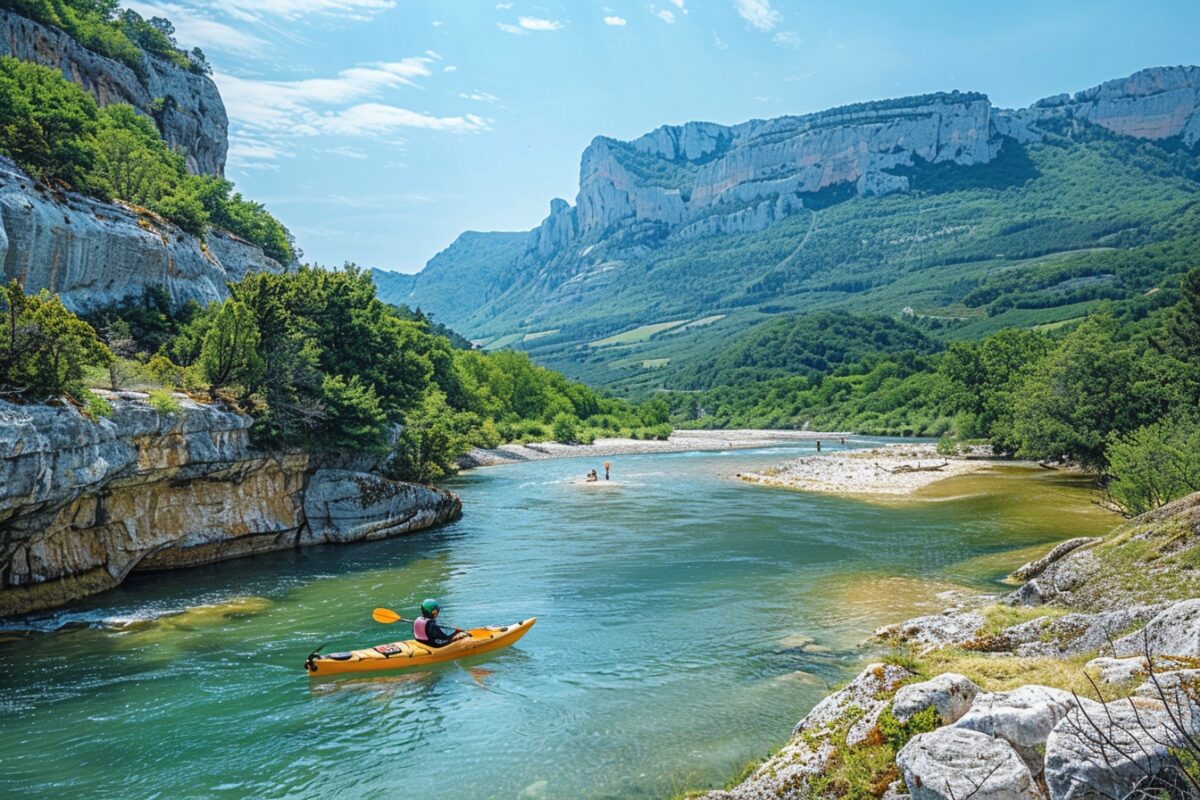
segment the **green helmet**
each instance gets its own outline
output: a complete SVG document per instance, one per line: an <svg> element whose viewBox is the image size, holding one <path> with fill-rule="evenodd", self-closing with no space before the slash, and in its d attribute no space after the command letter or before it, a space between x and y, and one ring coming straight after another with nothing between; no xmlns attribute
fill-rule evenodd
<svg viewBox="0 0 1200 800"><path fill-rule="evenodd" d="M421 609L424 614L431 614L435 611L439 610L440 606L437 600L433 599L427 599L421 603Z"/></svg>

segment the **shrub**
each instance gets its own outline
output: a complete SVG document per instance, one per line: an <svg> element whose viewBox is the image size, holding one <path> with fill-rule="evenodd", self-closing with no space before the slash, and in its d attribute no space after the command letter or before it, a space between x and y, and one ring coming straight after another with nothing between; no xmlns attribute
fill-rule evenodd
<svg viewBox="0 0 1200 800"><path fill-rule="evenodd" d="M99 339L94 329L63 306L59 298L44 290L36 295L25 295L21 285L15 280L0 290L0 377L0 386L26 391L36 400L65 393L82 394L84 370L90 366L106 368L113 361L114 355Z"/></svg>
<svg viewBox="0 0 1200 800"><path fill-rule="evenodd" d="M553 437L555 441L566 444L570 444L574 443L578 440L580 421L572 415L564 413L559 413L554 419L552 425Z"/></svg>
<svg viewBox="0 0 1200 800"><path fill-rule="evenodd" d="M94 422L98 421L101 418L110 418L114 415L114 410L110 402L105 398L88 390L83 390L80 394L80 400L83 406L82 410L84 415Z"/></svg>
<svg viewBox="0 0 1200 800"><path fill-rule="evenodd" d="M162 389L157 389L149 392L148 403L152 407L160 414L165 415L178 413L181 408L180 401L170 391Z"/></svg>
<svg viewBox="0 0 1200 800"><path fill-rule="evenodd" d="M1200 420L1193 414L1177 414L1165 420L1141 427L1131 433L1114 436L1105 455L1109 463L1106 494L1126 515L1133 516L1159 507L1186 494L1200 490Z"/></svg>
<svg viewBox="0 0 1200 800"><path fill-rule="evenodd" d="M931 706L914 715L906 722L901 722L895 718L889 706L879 716L878 725L884 740L897 752L903 748L912 737L935 730L939 724L939 718L935 708Z"/></svg>

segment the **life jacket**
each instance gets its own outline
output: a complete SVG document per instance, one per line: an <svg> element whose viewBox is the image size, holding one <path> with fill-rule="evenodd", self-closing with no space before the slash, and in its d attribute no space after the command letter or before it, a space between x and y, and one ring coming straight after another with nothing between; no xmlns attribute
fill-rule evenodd
<svg viewBox="0 0 1200 800"><path fill-rule="evenodd" d="M417 640L422 642L429 641L426 632L426 626L429 618L422 616L416 619L413 624L414 636Z"/></svg>

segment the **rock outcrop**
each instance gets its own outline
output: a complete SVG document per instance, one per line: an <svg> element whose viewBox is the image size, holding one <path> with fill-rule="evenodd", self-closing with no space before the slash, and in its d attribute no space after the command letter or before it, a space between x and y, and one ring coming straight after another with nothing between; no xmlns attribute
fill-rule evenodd
<svg viewBox="0 0 1200 800"><path fill-rule="evenodd" d="M156 121L164 141L184 155L189 169L196 173L223 175L227 151L228 118L217 88L208 76L189 71L163 59L143 53L139 70L86 49L65 32L46 26L7 10L0 9L0 53L61 70L65 77L90 92L100 105L126 102Z"/></svg>
<svg viewBox="0 0 1200 800"><path fill-rule="evenodd" d="M107 203L74 193L53 193L37 184L10 161L0 156L0 256L4 280L18 279L30 294L45 288L58 293L66 306L79 313L141 294L148 287L163 287L177 304L193 300L203 305L227 297L227 283L255 271L279 272L285 269L255 245L215 229L203 241L162 218L121 203Z"/></svg>
<svg viewBox="0 0 1200 800"><path fill-rule="evenodd" d="M892 713L900 722L906 722L918 713L933 706L942 725L954 723L971 709L979 689L970 679L955 673L944 673L930 680L905 686L896 693L892 706Z"/></svg>
<svg viewBox="0 0 1200 800"><path fill-rule="evenodd" d="M58 605L117 585L133 570L171 569L310 544L358 541L397 535L455 519L462 512L459 498L450 492L390 481L366 472L330 467L303 453L257 451L249 441L250 418L219 405L203 405L181 397L179 413L160 414L133 392L113 397L114 417L93 422L70 407L0 404L0 617Z"/></svg>

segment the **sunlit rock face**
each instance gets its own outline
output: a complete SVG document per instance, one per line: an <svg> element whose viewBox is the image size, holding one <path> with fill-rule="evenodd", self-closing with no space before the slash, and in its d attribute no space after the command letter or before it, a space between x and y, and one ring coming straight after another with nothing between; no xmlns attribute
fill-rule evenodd
<svg viewBox="0 0 1200 800"><path fill-rule="evenodd" d="M210 231L203 241L154 214L119 203L106 203L79 194L54 192L38 184L8 160L0 156L0 261L5 281L18 280L30 294L45 289L58 293L66 306L80 313L128 298L139 298L147 287L162 287L177 304L193 300L203 305L227 297L227 284L255 271L280 272L285 267L264 254L258 246L221 231Z"/></svg>
<svg viewBox="0 0 1200 800"><path fill-rule="evenodd" d="M179 412L159 414L137 393L123 393L112 398L113 418L91 421L70 406L0 404L0 617L55 606L120 584L131 571L178 568L311 544L362 541L407 533L454 519L462 512L459 497L447 491L387 480L358 468L370 465L322 463L301 452L264 452L253 447L248 436L252 419L218 404L202 404L179 396Z"/></svg>
<svg viewBox="0 0 1200 800"><path fill-rule="evenodd" d="M101 106L125 102L155 120L166 143L184 155L190 172L223 175L228 147L228 116L217 88L209 77L191 72L165 60L143 53L140 71L86 49L63 31L37 23L10 11L0 10L0 53L60 70L65 77L92 94ZM154 101L160 99L162 109L154 110Z"/></svg>

